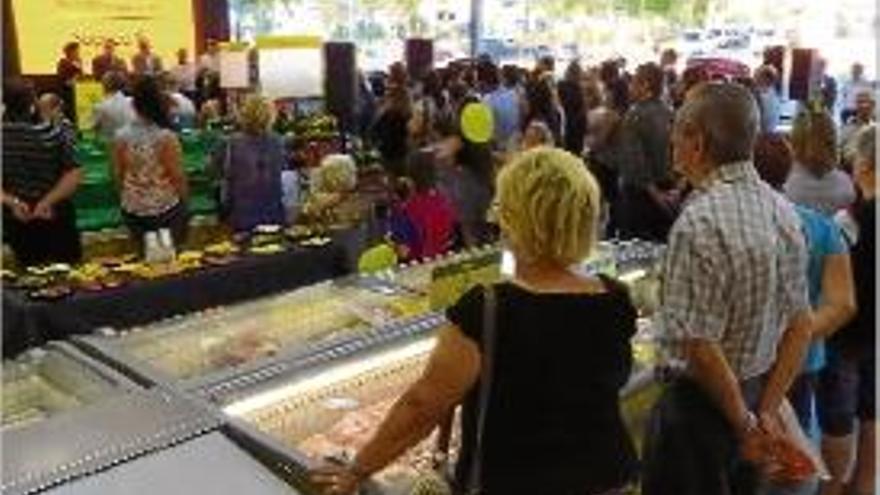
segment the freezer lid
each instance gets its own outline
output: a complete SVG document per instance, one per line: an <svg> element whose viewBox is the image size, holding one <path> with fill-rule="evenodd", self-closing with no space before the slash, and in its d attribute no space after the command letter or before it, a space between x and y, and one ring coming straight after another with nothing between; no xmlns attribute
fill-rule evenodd
<svg viewBox="0 0 880 495"><path fill-rule="evenodd" d="M220 380L206 383L194 392L199 396L217 405L226 405L253 394L258 390L272 388L273 384L284 383L296 378L305 378L336 367L341 363L373 355L404 346L412 342L427 339L446 322L445 317L438 313L430 313L424 316L411 321L395 323L357 337L338 342L298 355L283 356L263 367L224 377Z"/></svg>
<svg viewBox="0 0 880 495"><path fill-rule="evenodd" d="M46 495L81 495L103 493L186 495L197 493L216 495L297 495L302 493L286 483L219 431L215 431L163 450L152 453L105 471L58 486L48 491Z"/></svg>
<svg viewBox="0 0 880 495"><path fill-rule="evenodd" d="M68 411L111 399L120 394L137 388L135 384L116 371L88 357L69 344L58 342L52 342L41 348L31 350L14 360L3 362L3 406L2 431L23 427Z"/></svg>
<svg viewBox="0 0 880 495"><path fill-rule="evenodd" d="M135 457L173 445L219 427L222 421L216 413L209 411L190 400L174 396L169 392L157 389L150 391L134 391L117 398L60 415L29 427L14 429L4 434L3 445L5 453L2 460L3 476L0 492L10 495L31 494L82 476L97 472Z"/></svg>

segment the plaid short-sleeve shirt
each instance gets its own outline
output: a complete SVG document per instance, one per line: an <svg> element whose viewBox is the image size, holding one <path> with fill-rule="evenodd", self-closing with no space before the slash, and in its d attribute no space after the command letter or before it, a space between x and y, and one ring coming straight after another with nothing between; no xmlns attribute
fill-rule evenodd
<svg viewBox="0 0 880 495"><path fill-rule="evenodd" d="M703 188L695 193L671 231L663 273L662 303L658 324L659 337L667 344L672 357L680 357L680 342L691 339L704 339L718 342L731 368L741 381L767 372L775 362L777 345L787 324L796 314L809 308L806 274L807 253L798 217L790 203L763 182L750 162L739 162L720 166Z"/></svg>

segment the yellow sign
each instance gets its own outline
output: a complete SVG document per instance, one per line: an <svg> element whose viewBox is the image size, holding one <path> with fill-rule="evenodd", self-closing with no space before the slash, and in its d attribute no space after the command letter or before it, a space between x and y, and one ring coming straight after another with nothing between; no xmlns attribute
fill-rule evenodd
<svg viewBox="0 0 880 495"><path fill-rule="evenodd" d="M309 36L294 35L290 36L257 36L256 43L257 48L262 50L269 49L285 49L308 48L320 48L322 44L322 38L315 36Z"/></svg>
<svg viewBox="0 0 880 495"><path fill-rule="evenodd" d="M117 41L117 54L130 65L131 57L137 52L137 39L144 35L151 40L154 52L162 58L165 67L176 65L176 50L186 48L193 59L195 40L195 26L192 0L12 0L12 4L19 47L22 72L29 75L55 73L57 61L62 57L63 46L72 41L80 42L84 71L91 73L91 60L99 54L107 38Z"/></svg>
<svg viewBox="0 0 880 495"><path fill-rule="evenodd" d="M494 118L491 110L486 104L480 103L471 103L466 105L462 113L461 120L461 127L462 133L467 140L474 143L486 143L492 138L494 131Z"/></svg>
<svg viewBox="0 0 880 495"><path fill-rule="evenodd" d="M74 91L77 125L78 129L83 130L91 129L93 124L92 116L95 105L99 103L104 97L104 91L101 83L94 81L84 80L75 82Z"/></svg>
<svg viewBox="0 0 880 495"><path fill-rule="evenodd" d="M250 47L249 43L243 42L220 42L219 46L222 51L235 52L240 52L247 51Z"/></svg>
<svg viewBox="0 0 880 495"><path fill-rule="evenodd" d="M443 310L453 305L459 298L476 285L491 285L501 280L501 252L493 249L487 253L448 264L442 265L432 270L429 291L430 306L432 310Z"/></svg>
<svg viewBox="0 0 880 495"><path fill-rule="evenodd" d="M358 271L361 273L373 273L393 268L398 264L398 257L393 247L387 243L384 242L364 252L359 259L358 264Z"/></svg>

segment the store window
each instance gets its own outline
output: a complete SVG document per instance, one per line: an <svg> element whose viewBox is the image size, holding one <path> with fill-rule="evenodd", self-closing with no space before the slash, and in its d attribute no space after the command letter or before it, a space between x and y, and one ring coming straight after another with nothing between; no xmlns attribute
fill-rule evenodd
<svg viewBox="0 0 880 495"><path fill-rule="evenodd" d="M359 50L358 57L360 66L368 71L385 69L389 64L403 59L405 39L412 37L427 37L435 40L435 61L441 65L456 58L467 56L470 52L469 31L471 0L232 0L230 4L232 36L239 41L251 41L261 35L303 34L320 36L323 40L346 40L355 42Z"/></svg>

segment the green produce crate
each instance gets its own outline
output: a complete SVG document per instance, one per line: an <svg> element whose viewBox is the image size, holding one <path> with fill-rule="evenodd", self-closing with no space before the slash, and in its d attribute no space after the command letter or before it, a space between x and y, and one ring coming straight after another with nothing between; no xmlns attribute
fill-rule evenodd
<svg viewBox="0 0 880 495"><path fill-rule="evenodd" d="M109 148L106 142L92 136L84 136L77 144L76 157L84 172L84 179L73 200L77 213L77 225L82 232L90 232L121 227L122 223L118 193L111 177ZM190 210L193 215L211 215L217 212L213 182L206 170L207 157L218 141L220 136L215 132L188 131L181 134L180 138L183 155L183 167L187 174L191 188Z"/></svg>

